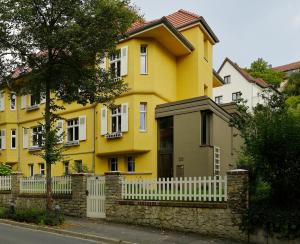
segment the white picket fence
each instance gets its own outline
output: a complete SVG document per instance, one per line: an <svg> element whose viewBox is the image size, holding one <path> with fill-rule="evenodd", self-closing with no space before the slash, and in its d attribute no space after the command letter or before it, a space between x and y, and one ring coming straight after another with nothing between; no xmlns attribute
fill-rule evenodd
<svg viewBox="0 0 300 244"><path fill-rule="evenodd" d="M11 190L11 176L0 176L0 190Z"/></svg>
<svg viewBox="0 0 300 244"><path fill-rule="evenodd" d="M222 202L227 201L227 176L216 176L212 177L211 176L207 177L195 177L173 178L164 178L156 180L138 179L127 179L122 182L122 198L128 200L151 200L174 201L205 201Z"/></svg>
<svg viewBox="0 0 300 244"><path fill-rule="evenodd" d="M46 178L39 178L29 177L27 178L21 178L20 181L20 193L39 194L47 193L46 192ZM69 176L62 176L60 177L52 177L52 192L55 194L72 194L71 177Z"/></svg>

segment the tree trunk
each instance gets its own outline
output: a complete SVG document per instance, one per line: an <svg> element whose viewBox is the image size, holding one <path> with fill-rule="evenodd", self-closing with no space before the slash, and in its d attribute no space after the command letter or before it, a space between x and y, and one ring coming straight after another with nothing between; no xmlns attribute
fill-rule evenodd
<svg viewBox="0 0 300 244"><path fill-rule="evenodd" d="M52 211L53 207L52 191L51 176L51 163L50 157L51 143L49 140L49 136L51 129L51 125L50 96L50 92L49 81L47 81L46 84L46 88L45 97L46 95L45 112L44 116L45 118L45 151L46 171L46 207L47 211Z"/></svg>

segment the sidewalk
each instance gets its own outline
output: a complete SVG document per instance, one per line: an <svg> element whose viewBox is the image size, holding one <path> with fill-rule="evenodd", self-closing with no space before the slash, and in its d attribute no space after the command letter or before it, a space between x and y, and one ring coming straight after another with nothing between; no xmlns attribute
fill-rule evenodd
<svg viewBox="0 0 300 244"><path fill-rule="evenodd" d="M129 225L107 222L103 220L71 218L67 217L64 225L62 229L79 233L94 235L106 238L113 238L133 243L154 244L154 243L183 244L212 244L210 243L219 244L236 244L239 242L235 242L228 240L224 240L216 238L211 238L205 237L195 234L188 233L190 234L167 231L146 227Z"/></svg>

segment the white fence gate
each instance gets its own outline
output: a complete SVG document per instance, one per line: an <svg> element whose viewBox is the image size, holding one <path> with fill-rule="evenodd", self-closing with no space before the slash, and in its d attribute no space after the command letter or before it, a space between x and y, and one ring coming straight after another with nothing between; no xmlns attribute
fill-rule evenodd
<svg viewBox="0 0 300 244"><path fill-rule="evenodd" d="M87 182L87 217L96 218L105 218L105 177L101 176L96 176L92 177L88 177Z"/></svg>

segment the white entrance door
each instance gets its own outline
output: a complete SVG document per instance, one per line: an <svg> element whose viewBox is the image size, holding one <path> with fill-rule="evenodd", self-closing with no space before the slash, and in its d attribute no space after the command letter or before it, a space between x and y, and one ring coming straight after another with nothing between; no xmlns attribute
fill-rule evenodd
<svg viewBox="0 0 300 244"><path fill-rule="evenodd" d="M101 176L97 176L93 177L88 177L87 182L87 217L96 218L105 218L105 177Z"/></svg>

